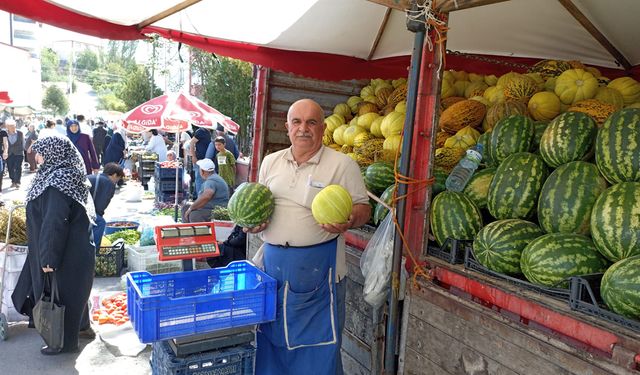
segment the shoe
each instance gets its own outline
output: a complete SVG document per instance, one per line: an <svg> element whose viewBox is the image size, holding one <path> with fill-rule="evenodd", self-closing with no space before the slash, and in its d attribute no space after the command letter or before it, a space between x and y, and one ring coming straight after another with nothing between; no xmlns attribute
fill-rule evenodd
<svg viewBox="0 0 640 375"><path fill-rule="evenodd" d="M93 340L96 336L96 335L95 331L91 328L87 328L87 329L79 331L79 336L78 334L79 339L86 339Z"/></svg>
<svg viewBox="0 0 640 375"><path fill-rule="evenodd" d="M66 347L53 349L45 345L40 350L41 354L50 356L52 355L56 355L64 353L76 353L80 350L77 346L73 348L68 348Z"/></svg>

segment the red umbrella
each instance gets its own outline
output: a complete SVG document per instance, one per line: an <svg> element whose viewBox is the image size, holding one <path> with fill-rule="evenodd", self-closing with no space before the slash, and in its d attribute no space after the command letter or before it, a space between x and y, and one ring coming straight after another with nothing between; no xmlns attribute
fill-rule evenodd
<svg viewBox="0 0 640 375"><path fill-rule="evenodd" d="M177 94L166 94L155 98L142 104L123 115L123 119L127 131L134 132L140 132L151 129L157 129L172 132L178 132L188 130L191 124L201 127L210 128L215 128L218 123L230 131L236 134L239 130L239 125L234 122L229 118L200 100L190 95L182 93Z"/></svg>
<svg viewBox="0 0 640 375"><path fill-rule="evenodd" d="M9 104L13 102L13 101L9 96L8 92L6 91L0 91L0 104Z"/></svg>

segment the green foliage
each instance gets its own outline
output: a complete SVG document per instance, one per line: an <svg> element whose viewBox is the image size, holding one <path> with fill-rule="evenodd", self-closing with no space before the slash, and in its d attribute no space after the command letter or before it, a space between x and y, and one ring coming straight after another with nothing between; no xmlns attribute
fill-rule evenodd
<svg viewBox="0 0 640 375"><path fill-rule="evenodd" d="M124 84L121 90L118 91L118 97L122 99L128 110L131 109L140 104L162 94L162 90L153 84L153 91L151 85L151 75L147 67L137 66L136 68L129 72L125 78Z"/></svg>
<svg viewBox="0 0 640 375"><path fill-rule="evenodd" d="M127 107L125 103L113 93L109 92L98 96L98 102L97 109L102 110L113 110L123 112L127 111Z"/></svg>
<svg viewBox="0 0 640 375"><path fill-rule="evenodd" d="M107 51L105 55L105 61L107 64L111 63L115 63L120 65L126 68L133 68L136 64L135 60L135 56L138 45L138 41L109 41L107 47Z"/></svg>
<svg viewBox="0 0 640 375"><path fill-rule="evenodd" d="M69 104L62 90L55 86L56 85L52 85L47 88L44 97L42 101L42 105L45 109L49 109L57 115L63 115L67 113L69 109Z"/></svg>
<svg viewBox="0 0 640 375"><path fill-rule="evenodd" d="M205 102L231 118L240 125L241 129L237 137L238 147L245 152L250 149L250 140L249 136L252 116L250 96L253 78L252 73L252 65L246 62L224 57L217 57L208 52L191 48L193 74L199 77L202 88L202 97Z"/></svg>
<svg viewBox="0 0 640 375"><path fill-rule="evenodd" d="M98 56L94 52L89 49L85 49L76 57L75 64L75 70L78 75L82 77L98 69L99 65Z"/></svg>
<svg viewBox="0 0 640 375"><path fill-rule="evenodd" d="M60 61L58 55L52 49L48 48L44 48L41 52L41 76L43 82L53 82L61 80L59 72Z"/></svg>

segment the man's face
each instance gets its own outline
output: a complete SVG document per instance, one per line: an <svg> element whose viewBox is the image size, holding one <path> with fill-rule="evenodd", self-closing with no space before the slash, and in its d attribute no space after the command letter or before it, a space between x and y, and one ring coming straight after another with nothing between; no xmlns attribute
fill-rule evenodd
<svg viewBox="0 0 640 375"><path fill-rule="evenodd" d="M325 128L322 109L314 102L309 100L303 100L297 102L292 105L288 113L286 126L290 140L295 149L305 152L314 151L320 149L322 145L322 139Z"/></svg>

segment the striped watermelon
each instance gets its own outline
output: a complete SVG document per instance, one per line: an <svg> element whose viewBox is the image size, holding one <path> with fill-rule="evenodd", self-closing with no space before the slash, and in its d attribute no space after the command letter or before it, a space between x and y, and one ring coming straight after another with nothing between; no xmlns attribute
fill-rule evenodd
<svg viewBox="0 0 640 375"><path fill-rule="evenodd" d="M491 131L489 131L484 133L478 138L477 143L482 145L483 147L482 163L488 167L496 167L498 163L491 158L490 146L491 142Z"/></svg>
<svg viewBox="0 0 640 375"><path fill-rule="evenodd" d="M539 193L548 174L547 168L540 156L525 152L512 154L504 160L497 169L490 185L487 200L487 206L491 215L497 219L504 219L515 218L526 219L534 215Z"/></svg>
<svg viewBox="0 0 640 375"><path fill-rule="evenodd" d="M389 210L384 206L378 203L376 203L374 212L373 217L373 224L377 225L385 218ZM380 197L380 199L390 206L392 205L392 199L395 192L395 185L391 185L386 189Z"/></svg>
<svg viewBox="0 0 640 375"><path fill-rule="evenodd" d="M613 262L640 254L640 182L624 182L612 186L600 195L596 201L591 214L591 235L597 248L605 257Z"/></svg>
<svg viewBox="0 0 640 375"><path fill-rule="evenodd" d="M444 191L434 198L431 204L430 218L431 230L438 244L442 245L447 238L463 240L473 240L475 236L482 227L482 219L480 211L468 197L461 193L449 191Z"/></svg>
<svg viewBox="0 0 640 375"><path fill-rule="evenodd" d="M593 144L597 131L597 124L589 115L579 112L565 112L551 121L542 135L539 146L540 154L546 163L553 168L572 161L584 160L593 148Z"/></svg>
<svg viewBox="0 0 640 375"><path fill-rule="evenodd" d="M227 208L229 213L230 219L239 226L247 228L251 228L264 223L270 218L275 206L275 201L271 192L264 184L248 182L240 185L229 200Z"/></svg>
<svg viewBox="0 0 640 375"><path fill-rule="evenodd" d="M509 156L516 153L529 151L534 133L534 128L533 121L528 117L521 115L512 115L498 121L491 133L491 137L489 149L490 160L500 163Z"/></svg>
<svg viewBox="0 0 640 375"><path fill-rule="evenodd" d="M640 109L634 108L626 108L618 111L612 114L605 122L596 139L595 154L596 163L602 174L610 183L614 183L630 181L640 182Z"/></svg>
<svg viewBox="0 0 640 375"><path fill-rule="evenodd" d="M320 224L342 224L348 222L352 210L353 204L350 193L342 186L335 184L324 187L314 198L311 205L312 214L315 220Z"/></svg>
<svg viewBox="0 0 640 375"><path fill-rule="evenodd" d="M550 233L537 238L527 245L522 252L521 263L521 269L526 278L532 283L547 286L554 286L567 287L567 283L562 281L572 276L603 272L607 269L608 261L598 252L590 238L581 235L564 233Z"/></svg>
<svg viewBox="0 0 640 375"><path fill-rule="evenodd" d="M475 258L483 265L493 271L506 274L521 274L520 263L522 251L531 241L543 235L542 231L536 224L520 219L507 219L493 222L482 228L476 237L473 243L473 250Z"/></svg>
<svg viewBox="0 0 640 375"><path fill-rule="evenodd" d="M475 172L465 187L463 193L469 197L474 202L478 208L486 208L487 204L487 199L489 187L495 174L496 168L486 168Z"/></svg>
<svg viewBox="0 0 640 375"><path fill-rule="evenodd" d="M590 220L592 208L598 196L607 189L606 180L602 177L594 164L581 161L575 161L560 166L548 177L539 195L538 208L538 221L541 227L548 233L560 232L565 233L574 233L588 235L590 231Z"/></svg>
<svg viewBox="0 0 640 375"><path fill-rule="evenodd" d="M610 309L617 313L633 319L640 319L640 256L635 256L618 261L605 272L601 282L600 293L604 301Z"/></svg>
<svg viewBox="0 0 640 375"><path fill-rule="evenodd" d="M394 171L393 167L390 163L382 162L375 162L367 167L364 177L366 185L373 193L379 196L381 194L391 185L395 183Z"/></svg>
<svg viewBox="0 0 640 375"><path fill-rule="evenodd" d="M435 179L432 186L432 197L434 197L438 194L446 189L445 183L448 176L447 172L441 169L434 169L432 175Z"/></svg>
<svg viewBox="0 0 640 375"><path fill-rule="evenodd" d="M534 135L532 139L531 147L531 151L534 152L539 151L539 149L540 141L544 132L548 126L548 122L539 121L535 121L537 122L534 122Z"/></svg>

